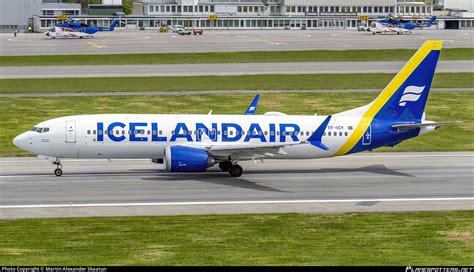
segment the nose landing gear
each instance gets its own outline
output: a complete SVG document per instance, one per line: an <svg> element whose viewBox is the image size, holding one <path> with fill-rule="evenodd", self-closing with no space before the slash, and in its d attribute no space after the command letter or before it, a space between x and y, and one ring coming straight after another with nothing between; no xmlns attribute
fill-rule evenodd
<svg viewBox="0 0 474 272"><path fill-rule="evenodd" d="M54 174L59 177L60 176L62 176L63 172L61 168L62 168L62 166L59 159L56 159L56 160L51 163L55 165L56 165L56 169L54 170Z"/></svg>

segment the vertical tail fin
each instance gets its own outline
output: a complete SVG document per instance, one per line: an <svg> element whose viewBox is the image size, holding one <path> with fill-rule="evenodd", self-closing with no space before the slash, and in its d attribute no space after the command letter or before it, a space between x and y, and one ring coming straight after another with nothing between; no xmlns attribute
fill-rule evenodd
<svg viewBox="0 0 474 272"><path fill-rule="evenodd" d="M429 40L424 43L400 71L377 97L376 99L366 106L348 111L341 114L361 116L361 120L348 139L334 155L336 156L346 154L352 150L360 141L371 123L375 119L384 123L412 123L421 123L423 118L423 114L442 45L442 41L438 40Z"/></svg>
<svg viewBox="0 0 474 272"><path fill-rule="evenodd" d="M429 40L425 42L402 69L372 103L364 116L371 116L371 118L391 119L392 120L421 120L429 93L442 45L442 41Z"/></svg>
<svg viewBox="0 0 474 272"><path fill-rule="evenodd" d="M428 27L432 26L435 21L436 21L437 17L436 16L432 16L428 22L427 23L427 27Z"/></svg>
<svg viewBox="0 0 474 272"><path fill-rule="evenodd" d="M109 31L114 31L115 27L119 24L119 20L115 20L112 24L109 29Z"/></svg>

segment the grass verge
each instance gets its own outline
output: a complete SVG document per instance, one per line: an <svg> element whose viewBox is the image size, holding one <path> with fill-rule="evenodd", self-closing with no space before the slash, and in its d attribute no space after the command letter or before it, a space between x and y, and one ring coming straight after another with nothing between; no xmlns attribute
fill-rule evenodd
<svg viewBox="0 0 474 272"><path fill-rule="evenodd" d="M394 61L407 60L413 55L416 50L408 49L383 49L379 50L321 50L287 51L225 52L193 53L170 53L148 54L115 54L93 55L57 55L35 56L0 56L0 66L40 66L75 65L114 65L137 64L182 64L205 63L244 63L267 62L329 62L352 61ZM442 60L470 60L474 59L474 48L449 48L443 49L440 56Z"/></svg>
<svg viewBox="0 0 474 272"><path fill-rule="evenodd" d="M195 265L404 265L472 265L474 256L473 211L453 211L448 212L361 213L316 215L312 214L217 215L195 216L89 218L0 220L0 262L6 266L27 265Z"/></svg>
<svg viewBox="0 0 474 272"><path fill-rule="evenodd" d="M227 95L196 95L162 96L119 96L85 97L12 98L0 98L0 142L0 156L25 156L32 155L12 145L12 140L15 136L29 129L34 125L45 120L62 116L82 114L117 113L187 113L206 114L212 109L215 114L242 114L252 99L253 94ZM474 92L432 92L426 110L428 120L442 121L459 120L465 123L449 125L427 135L401 143L394 148L383 148L377 150L392 151L469 151L474 150L474 112L469 110L474 103ZM261 98L258 111L259 115L268 111L280 111L289 114L331 114L367 104L376 97L376 93L322 93L318 94L302 93L290 94L264 94Z"/></svg>
<svg viewBox="0 0 474 272"><path fill-rule="evenodd" d="M104 92L163 91L200 90L300 90L319 89L323 90L346 89L383 89L395 75L391 74L303 74L301 75L257 75L235 76L201 76L179 77L134 77L112 78L79 78L57 79L0 79L0 93L29 93L42 92L46 93L57 92ZM435 75L432 87L437 88L474 88L474 73L439 73Z"/></svg>

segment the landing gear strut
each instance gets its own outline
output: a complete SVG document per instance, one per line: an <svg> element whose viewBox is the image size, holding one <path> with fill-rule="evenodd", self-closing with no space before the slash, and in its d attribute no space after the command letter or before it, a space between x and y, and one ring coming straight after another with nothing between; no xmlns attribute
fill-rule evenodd
<svg viewBox="0 0 474 272"><path fill-rule="evenodd" d="M240 177L242 175L243 171L242 167L237 164L235 164L231 166L228 171L229 171L229 174L233 177Z"/></svg>
<svg viewBox="0 0 474 272"><path fill-rule="evenodd" d="M56 169L54 170L54 174L59 177L60 176L62 176L63 172L61 168L62 168L62 166L59 159L57 158L56 160L51 163L55 165L56 165Z"/></svg>
<svg viewBox="0 0 474 272"><path fill-rule="evenodd" d="M228 172L231 167L232 167L232 163L229 161L223 161L219 163L219 167L222 171L227 172Z"/></svg>

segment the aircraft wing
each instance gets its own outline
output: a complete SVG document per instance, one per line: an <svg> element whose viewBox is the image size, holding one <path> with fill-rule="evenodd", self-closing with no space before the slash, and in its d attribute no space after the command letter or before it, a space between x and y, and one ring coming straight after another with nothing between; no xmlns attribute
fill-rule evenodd
<svg viewBox="0 0 474 272"><path fill-rule="evenodd" d="M284 150L285 147L303 144L308 143L303 141L297 141L299 142L277 143L258 143L254 144L250 143L229 143L207 142L193 143L187 146L203 149L207 150L209 153L218 158L228 158L229 156L233 158L258 159L275 156L276 154L283 155L287 154Z"/></svg>
<svg viewBox="0 0 474 272"><path fill-rule="evenodd" d="M255 115L257 107L259 100L259 94L257 94L247 109L244 114L247 115Z"/></svg>
<svg viewBox="0 0 474 272"><path fill-rule="evenodd" d="M455 123L461 123L458 121L451 121L447 122L429 122L414 124L416 123L395 124L391 127L400 130L408 130L420 128L424 127L435 126L435 128L438 128L443 125Z"/></svg>

